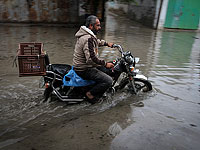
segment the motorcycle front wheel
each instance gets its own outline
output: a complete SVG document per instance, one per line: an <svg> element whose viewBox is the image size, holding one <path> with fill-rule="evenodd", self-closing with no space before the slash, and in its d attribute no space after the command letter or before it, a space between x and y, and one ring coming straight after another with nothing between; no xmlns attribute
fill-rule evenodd
<svg viewBox="0 0 200 150"><path fill-rule="evenodd" d="M136 78L134 78L134 84L136 91L137 92L141 91L143 92L147 92L152 90L152 86L150 82L147 80ZM130 83L129 78L124 78L124 80L123 78L117 87L117 90L121 90L125 88L126 87L131 90L132 86Z"/></svg>

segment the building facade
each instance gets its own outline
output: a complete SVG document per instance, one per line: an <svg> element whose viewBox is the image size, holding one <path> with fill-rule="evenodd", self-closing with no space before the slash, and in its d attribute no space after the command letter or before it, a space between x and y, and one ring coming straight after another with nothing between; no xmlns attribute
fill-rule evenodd
<svg viewBox="0 0 200 150"><path fill-rule="evenodd" d="M115 6L113 6L113 8L117 8L122 10L126 13L127 13L128 17L144 25L148 26L152 28L159 29L169 28L176 29L187 29L200 30L200 1L198 0L136 0L133 2L129 2L125 4L123 3L119 3L119 1L116 1ZM127 7L124 6L126 5Z"/></svg>
<svg viewBox="0 0 200 150"><path fill-rule="evenodd" d="M104 16L104 8L105 0L95 1L97 0L0 0L0 22L6 23L4 22L33 23L57 23L74 24L81 23L85 18L86 17L91 14L97 15L99 18L103 20Z"/></svg>

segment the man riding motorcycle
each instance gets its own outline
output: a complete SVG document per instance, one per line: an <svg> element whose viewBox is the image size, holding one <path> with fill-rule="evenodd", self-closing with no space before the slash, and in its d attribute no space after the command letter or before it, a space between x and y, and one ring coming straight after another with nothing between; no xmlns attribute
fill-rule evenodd
<svg viewBox="0 0 200 150"><path fill-rule="evenodd" d="M75 35L77 39L76 46L75 44L73 63L74 69L78 75L84 79L85 80L91 80L95 81L95 86L86 93L87 100L91 103L95 103L98 99L98 97L101 97L106 90L110 87L112 86L112 82L113 82L112 78L107 74L104 72L109 72L108 69L114 67L113 63L106 62L105 60L98 58L98 47L101 46L105 46L112 47L114 43L107 43L107 42L103 40L97 39L96 35L100 30L101 28L99 19L95 16L91 15L86 20L85 26L81 26L79 30Z"/></svg>

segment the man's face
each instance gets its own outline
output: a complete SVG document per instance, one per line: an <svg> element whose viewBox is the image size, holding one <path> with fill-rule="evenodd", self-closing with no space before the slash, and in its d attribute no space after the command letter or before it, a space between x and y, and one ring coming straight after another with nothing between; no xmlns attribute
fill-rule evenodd
<svg viewBox="0 0 200 150"><path fill-rule="evenodd" d="M99 19L96 19L96 23L93 27L92 25L92 29L91 29L96 36L97 34L100 30L101 28Z"/></svg>

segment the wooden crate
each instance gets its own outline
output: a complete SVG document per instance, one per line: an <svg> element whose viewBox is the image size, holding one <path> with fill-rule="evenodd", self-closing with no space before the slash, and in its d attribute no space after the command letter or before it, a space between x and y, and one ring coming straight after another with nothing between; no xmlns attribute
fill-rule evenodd
<svg viewBox="0 0 200 150"><path fill-rule="evenodd" d="M18 55L41 55L42 53L43 48L43 44L41 43L36 43L32 42L34 43L28 42L30 43L21 43L19 44L19 48Z"/></svg>
<svg viewBox="0 0 200 150"><path fill-rule="evenodd" d="M19 49L17 54L18 56L19 71L19 75L20 77L25 76L42 76L46 74L45 56L43 52L43 45L42 43L28 42L26 43L20 43L19 45Z"/></svg>
<svg viewBox="0 0 200 150"><path fill-rule="evenodd" d="M19 55L18 57L19 71L19 75L20 77L25 76L41 76L46 75L45 56L46 55L41 55L35 56L37 55L33 56L35 55L29 56L23 55Z"/></svg>

